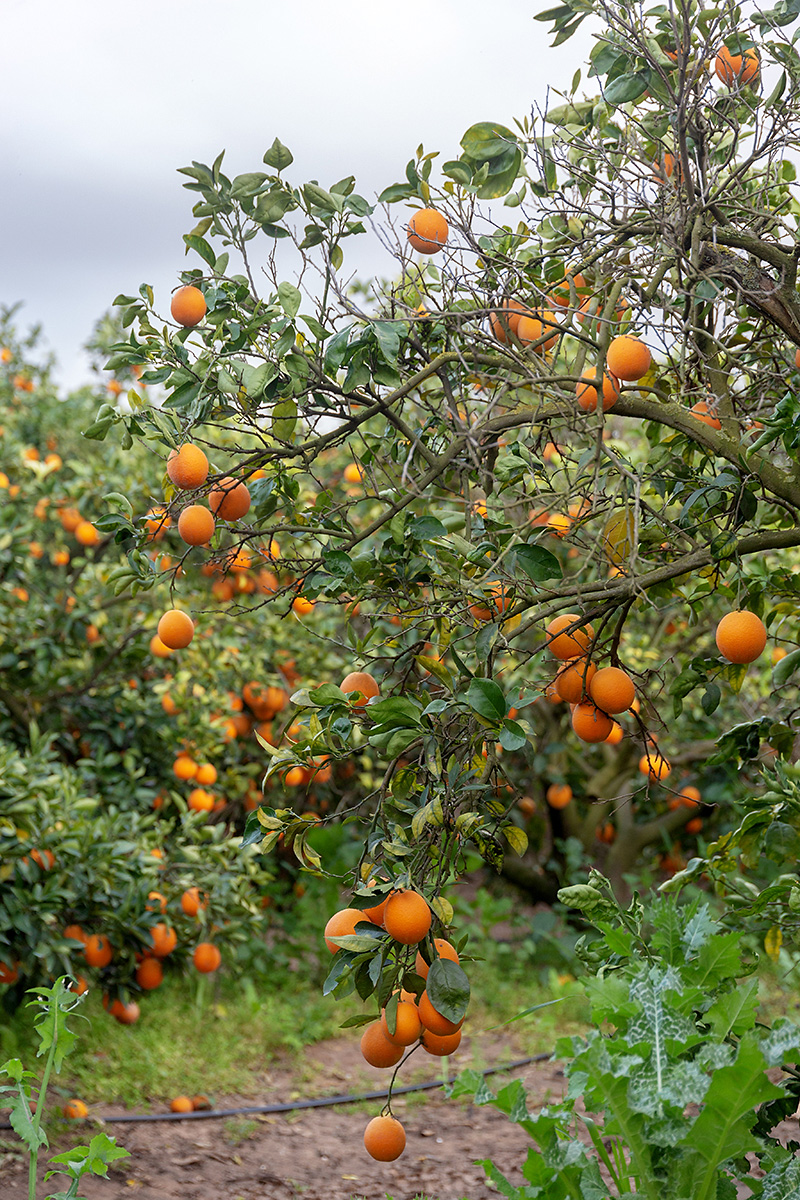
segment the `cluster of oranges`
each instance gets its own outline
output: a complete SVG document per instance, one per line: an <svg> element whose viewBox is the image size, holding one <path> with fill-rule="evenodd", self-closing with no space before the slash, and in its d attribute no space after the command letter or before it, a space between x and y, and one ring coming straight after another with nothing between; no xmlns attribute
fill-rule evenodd
<svg viewBox="0 0 800 1200"><path fill-rule="evenodd" d="M378 1068L395 1068L409 1048L419 1046L433 1056L442 1057L453 1053L460 1044L462 1020L454 1023L436 1009L426 987L418 993L402 988L382 1010L380 1018L366 1027L361 1039L361 1052L367 1063ZM415 948L414 971L422 983L427 983L432 963L438 959L459 964L459 956L454 946L444 938L431 938L432 912L424 896L411 889L392 890L378 905L362 910L347 908L334 913L325 926L324 937L329 950L334 954L340 951L335 939L357 934L359 922L366 922L384 929L401 949ZM385 1112L370 1121L365 1130L364 1142L367 1152L378 1161L392 1161L402 1154L407 1140L403 1126L390 1112Z"/></svg>

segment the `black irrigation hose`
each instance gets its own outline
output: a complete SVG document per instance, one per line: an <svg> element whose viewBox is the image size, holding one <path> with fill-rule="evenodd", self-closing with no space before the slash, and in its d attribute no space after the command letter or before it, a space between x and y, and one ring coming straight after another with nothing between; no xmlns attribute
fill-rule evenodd
<svg viewBox="0 0 800 1200"><path fill-rule="evenodd" d="M164 1121L196 1120L222 1118L247 1114L275 1114L307 1109L320 1108L387 1098L389 1094L387 1089L357 1095L349 1094L265 1105L249 1106L220 1110L203 1110L186 1113L126 1114L97 1118L105 1123L148 1123ZM541 1053L501 1065L485 1069L479 1072L484 1077L517 1069L535 1062L545 1061L552 1058L552 1053ZM430 1090L445 1086L445 1081L437 1080L414 1085L406 1085L392 1089L393 1096ZM0 1123L0 1129L12 1129L10 1122Z"/></svg>

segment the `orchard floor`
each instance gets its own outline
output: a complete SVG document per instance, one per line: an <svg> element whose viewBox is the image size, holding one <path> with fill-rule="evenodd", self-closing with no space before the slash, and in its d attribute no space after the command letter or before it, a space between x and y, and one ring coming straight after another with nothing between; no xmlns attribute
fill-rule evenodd
<svg viewBox="0 0 800 1200"><path fill-rule="evenodd" d="M397 1098L392 1107L407 1129L407 1148L395 1163L379 1164L368 1158L361 1140L366 1122L380 1111L381 1101L295 1111L287 1114L135 1124L108 1124L105 1130L132 1154L111 1170L108 1179L87 1178L79 1191L90 1200L281 1200L347 1200L358 1198L408 1200L421 1194L432 1200L478 1200L498 1194L474 1160L490 1157L515 1184L523 1183L521 1168L530 1142L526 1135L492 1106L474 1106L466 1099L446 1101L441 1089ZM277 1069L266 1074L264 1093L256 1098L214 1097L217 1109L280 1102L316 1095L376 1090L385 1085L387 1073L364 1066L355 1040L337 1039L309 1048L301 1071ZM533 1105L561 1096L565 1079L557 1063L535 1063L487 1081L495 1091L511 1078L524 1079ZM11 1134L0 1132L0 1195L3 1200L27 1200L27 1164L9 1148ZM450 1062L451 1079L462 1068L508 1062L514 1056L506 1040L470 1042L466 1038ZM88 1122L59 1136L52 1153L89 1138L100 1126ZM426 1059L416 1076L437 1079L439 1060ZM123 1109L96 1105L91 1109L93 1118L120 1113ZM55 1176L38 1195L61 1189L61 1181Z"/></svg>

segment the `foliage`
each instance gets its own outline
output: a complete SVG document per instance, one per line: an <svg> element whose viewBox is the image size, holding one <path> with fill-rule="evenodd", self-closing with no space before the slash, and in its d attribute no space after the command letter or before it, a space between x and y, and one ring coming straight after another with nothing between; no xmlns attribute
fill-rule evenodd
<svg viewBox="0 0 800 1200"><path fill-rule="evenodd" d="M492 1103L525 1130L536 1143L522 1168L527 1184L514 1188L489 1160L484 1164L490 1181L508 1198L624 1195L700 1200L737 1195L736 1183L744 1180L755 1195L788 1194L799 1182L795 1141L783 1146L771 1130L797 1108L800 1080L793 1062L800 1047L800 1028L783 1018L767 1029L758 1020L758 986L743 950L743 931L725 932L704 901L678 906L670 896L658 899L646 910L637 898L623 911L605 880L595 873L588 883L564 890L562 901L580 909L600 934L590 945L597 972L585 985L596 1027L586 1036L560 1040L554 1053L567 1061L568 1088L563 1102L529 1113L523 1084L516 1080L494 1095L475 1072L465 1072L452 1089L452 1095L474 1095L476 1103ZM748 1155L753 1155L764 1176L754 1180ZM774 1069L783 1067L783 1080L774 1083Z"/></svg>

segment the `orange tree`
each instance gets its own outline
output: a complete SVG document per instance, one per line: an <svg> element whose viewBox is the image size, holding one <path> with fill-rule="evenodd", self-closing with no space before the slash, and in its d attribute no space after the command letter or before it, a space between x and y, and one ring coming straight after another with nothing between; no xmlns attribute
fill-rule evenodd
<svg viewBox="0 0 800 1200"><path fill-rule="evenodd" d="M465 132L459 155L440 164L422 148L373 206L347 176L329 185L290 182L291 152L276 138L259 169L229 178L219 159L182 168L198 222L183 241L200 263L183 271L169 319L148 288L117 299L127 336L113 345L108 365L163 389L163 403L125 414L106 406L91 433L141 439L209 466L166 489L170 516L185 521L186 569L200 558L206 570L244 553L269 570L275 540L282 550L276 589L262 603L282 616L341 615L322 635L351 650L347 671L295 692L293 744L262 739L268 778L347 762L368 747L380 780L360 811L366 822L350 917L342 918L331 986L389 995L409 964L404 942L354 917L396 891L426 896L446 933L450 909L443 893L463 868L468 847L496 866L528 847L524 816L541 842L525 882L552 897L565 864L600 841L617 884L645 849L663 850L670 871L685 865L678 833L694 838L717 812L722 835L687 865L688 875L710 870L720 891L769 922L793 921L791 880L783 868L796 846L797 796L791 776L797 587L791 564L800 541L796 385L800 359L793 151L797 142L798 62L791 40L793 6L639 11L605 4L588 71L601 97L583 98L579 71L560 105L513 129L486 121ZM264 804L249 819L244 842L291 846L308 870L321 869L304 820L282 804ZM394 259L392 281L351 287L344 262L356 237L376 239ZM120 513L114 536L130 551L114 582L139 589L152 582L133 549L143 541L142 521ZM454 1023L465 1004L458 967L437 964L435 990ZM577 0L542 14L563 42L595 7ZM764 888L751 893L737 866L766 847ZM177 578L172 606L192 607ZM343 455L349 492L337 486Z"/></svg>

